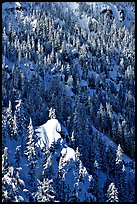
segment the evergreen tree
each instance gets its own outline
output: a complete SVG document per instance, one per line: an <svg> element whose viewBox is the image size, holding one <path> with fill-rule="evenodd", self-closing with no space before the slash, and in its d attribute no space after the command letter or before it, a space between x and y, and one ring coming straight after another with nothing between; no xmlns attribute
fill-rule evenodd
<svg viewBox="0 0 137 204"><path fill-rule="evenodd" d="M55 119L56 117L55 109L54 109L51 107L49 111L49 118L51 119Z"/></svg>
<svg viewBox="0 0 137 204"><path fill-rule="evenodd" d="M119 143L116 153L116 162L115 177L115 181L119 194L119 200L120 202L124 202L128 200L127 196L128 194L128 188L126 174L125 168L122 158L122 152L123 152Z"/></svg>
<svg viewBox="0 0 137 204"><path fill-rule="evenodd" d="M38 190L36 192L35 197L38 203L39 202L55 202L54 197L55 199L55 192L53 188L53 181L48 179L49 178L45 178L41 181L38 180Z"/></svg>
<svg viewBox="0 0 137 204"><path fill-rule="evenodd" d="M16 137L19 139L20 138L22 149L22 156L25 149L24 142L25 144L25 138L27 126L27 118L26 113L24 109L24 106L21 99L18 100L14 101L16 102L15 109L15 116L13 117L16 117L16 131L17 129Z"/></svg>
<svg viewBox="0 0 137 204"><path fill-rule="evenodd" d="M7 130L8 134L11 139L13 138L13 119L12 112L11 101L9 101L9 105L7 109L6 108L6 112L7 126Z"/></svg>
<svg viewBox="0 0 137 204"><path fill-rule="evenodd" d="M107 172L110 177L114 177L115 175L115 159L116 161L115 151L112 145L110 145L109 144L108 149L106 153L107 161L106 160L107 167L106 165Z"/></svg>
<svg viewBox="0 0 137 204"><path fill-rule="evenodd" d="M108 190L107 191L107 202L119 202L118 196L118 192L116 188L114 183L111 183L109 186Z"/></svg>
<svg viewBox="0 0 137 204"><path fill-rule="evenodd" d="M8 149L6 146L4 149L4 152L2 156L2 176L3 176L7 173L9 165L8 156Z"/></svg>
<svg viewBox="0 0 137 204"><path fill-rule="evenodd" d="M97 201L100 201L101 197L100 199L101 188L99 182L99 178L100 170L101 170L99 166L99 164L96 159L93 165L93 172L94 184L94 188L93 193L94 195L97 199Z"/></svg>
<svg viewBox="0 0 137 204"><path fill-rule="evenodd" d="M32 123L32 119L30 117L30 122L28 128L28 137L26 143L26 149L24 153L26 156L28 160L28 164L29 168L28 176L30 183L31 186L35 186L36 184L35 172L35 168L37 161L35 160L37 160L36 156L35 145L34 135L34 131Z"/></svg>
<svg viewBox="0 0 137 204"><path fill-rule="evenodd" d="M28 128L28 136L26 142L26 146L25 155L27 156L28 160L31 160L31 157L32 151L35 152L35 148L34 144L35 146L34 141L34 131L32 123L32 119L30 117L30 120Z"/></svg>
<svg viewBox="0 0 137 204"><path fill-rule="evenodd" d="M17 141L17 126L16 119L16 115L14 113L13 122L13 127L14 137Z"/></svg>
<svg viewBox="0 0 137 204"><path fill-rule="evenodd" d="M16 148L15 157L15 163L16 167L19 167L20 166L20 162L21 152L21 146L17 146Z"/></svg>
<svg viewBox="0 0 137 204"><path fill-rule="evenodd" d="M119 143L116 153L116 164L118 164L122 162L122 150L120 145Z"/></svg>
<svg viewBox="0 0 137 204"><path fill-rule="evenodd" d="M6 145L6 138L8 138L7 126L6 121L6 117L4 113L2 115L2 149L3 151Z"/></svg>
<svg viewBox="0 0 137 204"><path fill-rule="evenodd" d="M70 144L71 142L71 147L74 149L76 149L75 143L75 139L74 132L73 130L70 140L71 140Z"/></svg>

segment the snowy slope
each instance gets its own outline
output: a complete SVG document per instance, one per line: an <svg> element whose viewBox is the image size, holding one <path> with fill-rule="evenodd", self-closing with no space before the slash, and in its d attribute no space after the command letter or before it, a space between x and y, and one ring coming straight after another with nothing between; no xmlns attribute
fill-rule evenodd
<svg viewBox="0 0 137 204"><path fill-rule="evenodd" d="M44 145L46 145L50 147L53 142L57 142L60 138L61 140L61 135L58 133L61 132L61 126L57 119L51 119L49 120L45 123L45 124L41 126L36 129L35 130L36 133L39 138L39 143L41 146L42 147Z"/></svg>
<svg viewBox="0 0 137 204"><path fill-rule="evenodd" d="M92 200L96 200L96 199L92 194L88 192L89 187L90 188L92 177L93 176L89 175L86 169L83 165L81 161L80 162L82 166L82 180L80 180L79 175L79 167L76 163L76 154L75 150L71 148L66 144L65 140L62 139L60 134L56 131L61 131L61 126L58 120L56 119L50 119L43 125L34 130L39 138L38 144L42 147L44 146L46 150L47 146L48 146L50 151L51 144L52 146L55 142L55 144L59 144L59 148L55 148L54 154L53 152L52 158L53 164L52 162L54 173L54 177L52 178L56 179L58 175L59 171L59 170L63 168L65 170L64 175L65 182L68 187L70 190L70 197L72 196L73 198L73 193L74 183L78 183L77 184L76 188L79 193L78 194L78 198L81 203L85 200L89 201ZM58 164L57 160L58 156L60 159ZM48 141L48 142L45 141L49 140Z"/></svg>
<svg viewBox="0 0 137 204"><path fill-rule="evenodd" d="M132 159L126 155L127 154L122 153L122 159L124 163L127 174L128 176L130 171L131 174L129 175L132 176L132 179L136 178L135 177L135 173L134 169L130 167L130 163L132 163ZM94 132L98 132L100 135L102 139L105 143L106 147L106 151L108 148L108 146L112 146L115 151L117 150L118 146L118 145L107 136L104 134L100 134L98 130L93 126L92 127Z"/></svg>
<svg viewBox="0 0 137 204"><path fill-rule="evenodd" d="M48 120L43 126L44 129L48 138L48 142L49 148L50 146L53 142L57 142L60 137L61 139L61 135L57 132L61 132L61 126L57 119L50 119L52 120Z"/></svg>

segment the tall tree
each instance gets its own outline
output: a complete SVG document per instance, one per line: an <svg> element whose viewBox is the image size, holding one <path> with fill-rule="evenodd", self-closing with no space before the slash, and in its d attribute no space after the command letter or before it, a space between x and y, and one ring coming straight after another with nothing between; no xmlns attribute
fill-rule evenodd
<svg viewBox="0 0 137 204"><path fill-rule="evenodd" d="M7 124L7 128L8 134L11 139L13 138L13 133L14 135L13 130L13 119L12 110L12 106L11 101L9 101L9 105L7 109L6 107L6 114Z"/></svg>

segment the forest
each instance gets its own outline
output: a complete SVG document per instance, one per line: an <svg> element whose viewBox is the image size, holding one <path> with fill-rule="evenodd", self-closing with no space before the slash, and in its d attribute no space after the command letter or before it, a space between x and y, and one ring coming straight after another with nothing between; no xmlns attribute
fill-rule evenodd
<svg viewBox="0 0 137 204"><path fill-rule="evenodd" d="M135 197L135 2L3 2L2 7L2 202L135 202Z"/></svg>

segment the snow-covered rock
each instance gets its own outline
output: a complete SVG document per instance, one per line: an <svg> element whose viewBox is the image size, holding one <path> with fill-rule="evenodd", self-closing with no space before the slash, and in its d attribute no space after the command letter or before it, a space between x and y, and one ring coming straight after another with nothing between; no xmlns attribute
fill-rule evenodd
<svg viewBox="0 0 137 204"><path fill-rule="evenodd" d="M62 139L60 134L61 130L61 126L58 120L56 119L51 119L49 120L43 125L39 127L35 130L36 133L39 138L39 141L38 142L42 149L45 145L46 146L50 147L53 142L57 142L60 139Z"/></svg>
<svg viewBox="0 0 137 204"><path fill-rule="evenodd" d="M44 129L47 137L48 137L48 142L49 148L50 146L53 142L57 142L57 140L61 138L61 136L59 132L61 132L61 126L58 120L56 119L51 119L47 121L43 126Z"/></svg>

